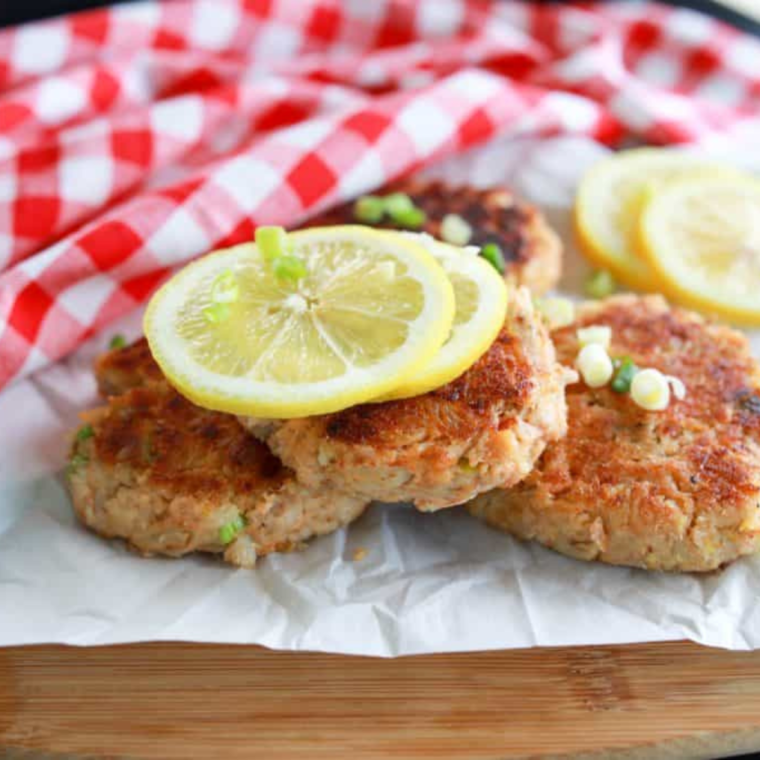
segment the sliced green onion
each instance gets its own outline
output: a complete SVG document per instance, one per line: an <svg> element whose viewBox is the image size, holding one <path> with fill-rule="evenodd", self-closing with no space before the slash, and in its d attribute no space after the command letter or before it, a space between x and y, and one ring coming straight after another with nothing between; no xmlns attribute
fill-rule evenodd
<svg viewBox="0 0 760 760"><path fill-rule="evenodd" d="M572 301L566 298L560 297L549 297L551 298L536 299L535 305L548 321L551 329L558 329L573 323L575 319L575 307Z"/></svg>
<svg viewBox="0 0 760 760"><path fill-rule="evenodd" d="M271 262L285 254L287 247L287 234L283 227L277 226L261 226L256 229L255 240L257 246L262 256L266 261Z"/></svg>
<svg viewBox="0 0 760 760"><path fill-rule="evenodd" d="M503 254L499 245L495 243L488 243L483 246L479 254L490 263L501 275L505 272L506 264Z"/></svg>
<svg viewBox="0 0 760 760"><path fill-rule="evenodd" d="M66 471L68 476L70 477L76 473L79 468L89 463L89 459L85 454L75 453L70 459Z"/></svg>
<svg viewBox="0 0 760 760"><path fill-rule="evenodd" d="M678 378L670 375L665 375L666 379L675 398L680 401L685 399L686 394L686 388L684 383Z"/></svg>
<svg viewBox="0 0 760 760"><path fill-rule="evenodd" d="M611 343L612 331L609 326L601 325L592 325L587 327L578 329L576 333L580 348L595 343L601 345L608 351Z"/></svg>
<svg viewBox="0 0 760 760"><path fill-rule="evenodd" d="M607 384L613 376L614 369L613 364L604 347L595 343L583 347L576 358L576 366L587 386L591 388L599 388Z"/></svg>
<svg viewBox="0 0 760 760"><path fill-rule="evenodd" d="M616 283L612 275L607 270L598 270L590 275L585 284L585 292L590 298L600 299L604 298L614 293L617 287Z"/></svg>
<svg viewBox="0 0 760 760"><path fill-rule="evenodd" d="M631 397L636 404L647 411L662 411L670 404L670 387L664 375L656 369L649 368L636 373L631 383L630 392Z"/></svg>
<svg viewBox="0 0 760 760"><path fill-rule="evenodd" d="M415 205L410 196L404 193L397 192L387 195L382 199L385 211L395 222L398 214L404 214L415 209Z"/></svg>
<svg viewBox="0 0 760 760"><path fill-rule="evenodd" d="M456 246L466 246L469 242L472 236L473 231L471 226L464 218L457 214L446 214L443 218L441 223L440 230L441 238L446 242Z"/></svg>
<svg viewBox="0 0 760 760"><path fill-rule="evenodd" d="M79 429L76 434L76 441L84 441L94 436L94 432L92 426L88 424Z"/></svg>
<svg viewBox="0 0 760 760"><path fill-rule="evenodd" d="M305 263L300 258L290 255L283 255L273 261L273 270L277 278L292 281L296 281L306 276L308 272Z"/></svg>
<svg viewBox="0 0 760 760"><path fill-rule="evenodd" d="M385 200L377 196L369 195L358 198L355 202L353 208L353 214L356 220L368 224L374 224L381 221L385 212Z"/></svg>
<svg viewBox="0 0 760 760"><path fill-rule="evenodd" d="M233 541L240 532L244 529L246 524L244 519L240 514L237 517L219 528L219 538L221 543L225 545Z"/></svg>
<svg viewBox="0 0 760 760"><path fill-rule="evenodd" d="M393 222L399 226L408 229L418 229L422 227L427 218L426 214L422 209L416 208L412 208L391 216Z"/></svg>
<svg viewBox="0 0 760 760"><path fill-rule="evenodd" d="M115 334L111 339L109 343L109 349L114 350L123 348L128 344L124 336L120 334Z"/></svg>
<svg viewBox="0 0 760 760"><path fill-rule="evenodd" d="M212 301L215 303L233 303L239 298L239 285L236 276L232 270L228 269L220 273L214 280L212 284Z"/></svg>
<svg viewBox="0 0 760 760"><path fill-rule="evenodd" d="M230 314L230 308L228 304L224 303L214 303L202 310L203 315L207 321L213 324L218 324L223 322L229 318Z"/></svg>
<svg viewBox="0 0 760 760"><path fill-rule="evenodd" d="M615 374L611 383L611 388L614 392L622 394L630 392L631 383L638 370L638 368L630 357L623 357L619 362Z"/></svg>

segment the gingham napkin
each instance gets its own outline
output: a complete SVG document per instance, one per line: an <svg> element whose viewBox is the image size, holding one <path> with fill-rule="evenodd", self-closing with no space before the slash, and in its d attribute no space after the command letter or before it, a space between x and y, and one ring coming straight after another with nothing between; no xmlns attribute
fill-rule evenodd
<svg viewBox="0 0 760 760"><path fill-rule="evenodd" d="M307 215L496 135L581 133L611 144L628 135L658 144L699 140L760 114L760 43L698 13L645 3L541 4L471 0L179 0L139 3L89 12L0 32L0 388L71 351L88 336L143 302L171 269L212 248L250 238L257 223L295 224Z"/></svg>

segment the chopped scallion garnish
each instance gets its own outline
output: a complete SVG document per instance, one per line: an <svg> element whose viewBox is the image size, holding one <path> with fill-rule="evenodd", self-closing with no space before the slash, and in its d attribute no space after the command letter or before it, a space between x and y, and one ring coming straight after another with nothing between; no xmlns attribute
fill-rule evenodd
<svg viewBox="0 0 760 760"><path fill-rule="evenodd" d="M573 322L575 318L575 308L573 302L566 298L560 297L552 297L550 298L537 299L536 306L548 321L551 329L556 329L567 326Z"/></svg>
<svg viewBox="0 0 760 760"><path fill-rule="evenodd" d="M647 368L635 374L631 382L630 391L631 397L636 404L647 411L661 411L668 407L670 400L670 388L666 378L660 371L652 368Z"/></svg>
<svg viewBox="0 0 760 760"><path fill-rule="evenodd" d="M109 343L109 349L114 350L123 348L128 344L124 336L120 334L115 334L111 339Z"/></svg>
<svg viewBox="0 0 760 760"><path fill-rule="evenodd" d="M75 453L70 459L67 468L67 475L70 477L76 473L80 467L81 467L89 463L89 459L86 455L79 453Z"/></svg>
<svg viewBox="0 0 760 760"><path fill-rule="evenodd" d="M283 255L273 261L273 270L277 278L285 280L296 281L306 276L308 272L305 264L300 258L290 255Z"/></svg>
<svg viewBox="0 0 760 760"><path fill-rule="evenodd" d="M488 243L483 246L479 254L490 263L500 274L504 273L506 267L506 263L501 249L499 245L495 243Z"/></svg>
<svg viewBox="0 0 760 760"><path fill-rule="evenodd" d="M277 226L261 226L256 229L255 240L257 246L262 256L266 261L271 262L285 254L287 247L287 234L283 227Z"/></svg>
<svg viewBox="0 0 760 760"><path fill-rule="evenodd" d="M392 221L397 225L407 229L418 229L422 227L427 218L425 212L419 208L412 208L405 211L392 215Z"/></svg>
<svg viewBox="0 0 760 760"><path fill-rule="evenodd" d="M612 331L609 326L601 325L592 325L587 327L578 329L576 333L580 348L593 343L601 344L607 351L611 345Z"/></svg>
<svg viewBox="0 0 760 760"><path fill-rule="evenodd" d="M368 224L374 224L381 221L385 212L385 203L384 199L377 196L367 195L359 198L354 202L353 213L354 217L359 221Z"/></svg>
<svg viewBox="0 0 760 760"><path fill-rule="evenodd" d="M230 308L228 304L224 303L212 303L210 306L206 307L202 310L203 315L207 321L213 324L218 324L223 322L230 317Z"/></svg>
<svg viewBox="0 0 760 760"><path fill-rule="evenodd" d="M591 388L599 388L609 383L614 371L613 364L605 348L599 344L593 343L582 348L576 359L576 366L586 384Z"/></svg>
<svg viewBox="0 0 760 760"><path fill-rule="evenodd" d="M398 221L396 216L403 215L415 209L415 205L410 196L404 193L396 192L386 196L382 199L386 213L390 216L393 221Z"/></svg>
<svg viewBox="0 0 760 760"><path fill-rule="evenodd" d="M665 375L666 379L675 398L680 401L685 399L686 393L686 388L684 383L678 378L670 375Z"/></svg>
<svg viewBox="0 0 760 760"><path fill-rule="evenodd" d="M601 299L606 297L615 292L617 285L612 275L607 270L598 270L590 275L585 284L585 291L588 296L595 299Z"/></svg>
<svg viewBox="0 0 760 760"><path fill-rule="evenodd" d="M611 388L614 392L622 394L629 392L633 378L638 371L637 367L630 357L623 357L619 362L615 374L611 383Z"/></svg>
<svg viewBox="0 0 760 760"><path fill-rule="evenodd" d="M440 229L440 233L442 240L453 245L462 247L468 244L472 236L472 227L464 218L457 214L446 214L441 221Z"/></svg>
<svg viewBox="0 0 760 760"><path fill-rule="evenodd" d="M219 528L219 538L221 543L225 545L233 541L237 536L245 527L246 524L244 519L240 514L237 517Z"/></svg>
<svg viewBox="0 0 760 760"><path fill-rule="evenodd" d="M92 426L88 424L82 427L77 431L76 436L76 441L84 441L94 436L94 432Z"/></svg>
<svg viewBox="0 0 760 760"><path fill-rule="evenodd" d="M215 303L233 303L239 298L239 285L236 276L232 270L228 269L220 273L214 280L212 284L212 301Z"/></svg>

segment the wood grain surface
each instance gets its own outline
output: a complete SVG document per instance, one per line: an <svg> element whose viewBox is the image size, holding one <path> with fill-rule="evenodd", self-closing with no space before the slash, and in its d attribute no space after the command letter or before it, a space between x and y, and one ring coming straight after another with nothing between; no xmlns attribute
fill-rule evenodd
<svg viewBox="0 0 760 760"><path fill-rule="evenodd" d="M0 758L95 757L151 758L330 758L520 758L524 757L707 758L760 748L760 654L730 653L682 643L616 647L548 649L418 657L388 660L267 651L258 648L180 644L153 644L91 649L48 647L0 650Z"/></svg>

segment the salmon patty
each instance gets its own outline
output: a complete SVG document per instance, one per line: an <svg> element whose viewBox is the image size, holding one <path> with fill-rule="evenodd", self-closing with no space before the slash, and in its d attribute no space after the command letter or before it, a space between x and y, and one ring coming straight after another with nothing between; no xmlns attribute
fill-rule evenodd
<svg viewBox="0 0 760 760"><path fill-rule="evenodd" d="M425 232L439 239L442 219L448 214L458 214L472 226L471 245L482 247L489 243L497 244L503 253L506 265L505 278L517 285L525 285L538 295L557 285L561 271L562 247L559 239L536 208L516 198L509 190L501 188L480 189L468 186L453 186L440 181L408 180L396 184L381 193L400 192L408 194L416 206L424 211L427 218L419 232ZM353 203L347 203L310 220L303 226L320 226L357 223L353 210ZM374 226L390 229L403 229L386 219Z"/></svg>
<svg viewBox="0 0 760 760"><path fill-rule="evenodd" d="M568 388L568 437L549 445L531 475L517 487L485 494L468 505L472 513L522 539L532 539L574 558L671 571L710 571L760 549L760 368L742 334L686 311L670 308L661 297L620 296L581 307L575 324L553 332L559 359L570 366L578 353L577 328L592 325L608 325L612 330L611 357L630 356L639 368L652 367L680 379L687 389L684 400L672 399L665 411L649 412L637 406L628 394L614 393L609 386L593 389L580 382Z"/></svg>
<svg viewBox="0 0 760 760"><path fill-rule="evenodd" d="M566 433L565 385L576 375L558 364L547 329L534 312L529 292L524 287L511 295L506 323L490 349L463 375L443 387L420 396L394 401L359 405L337 413L291 420L240 419L310 488L346 491L360 498L390 502L411 501L421 510L430 511L463 503L482 491L514 484L527 475L548 441L556 440Z"/></svg>
<svg viewBox="0 0 760 760"><path fill-rule="evenodd" d="M329 533L359 517L369 501L329 490L316 491L303 486L262 443L246 432L235 417L198 408L168 386L142 341L132 346L108 353L96 363L100 388L113 395L106 406L86 413L86 424L76 433L67 476L75 512L84 524L105 538L121 538L143 555L157 554L177 557L194 551L222 554L225 560L238 566L252 566L258 556L302 548L310 537Z"/></svg>

